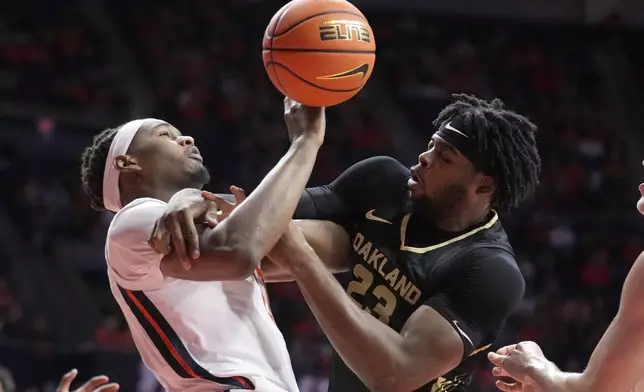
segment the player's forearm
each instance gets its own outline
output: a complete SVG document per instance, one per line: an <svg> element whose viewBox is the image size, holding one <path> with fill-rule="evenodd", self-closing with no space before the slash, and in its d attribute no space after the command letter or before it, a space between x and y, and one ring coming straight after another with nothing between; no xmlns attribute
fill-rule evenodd
<svg viewBox="0 0 644 392"><path fill-rule="evenodd" d="M549 392L589 392L588 385L582 374L576 373L566 373L561 371L555 364L543 357L534 359L531 363L530 369L528 373L529 378L534 382L536 391Z"/></svg>
<svg viewBox="0 0 644 392"><path fill-rule="evenodd" d="M236 249L244 249L250 259L256 264L271 250L282 234L292 217L303 190L310 176L320 146L317 142L306 139L302 139L292 144L288 152L269 173L247 199L236 208L216 229L225 231L225 242L228 247ZM223 245L220 238L214 240L216 246Z"/></svg>
<svg viewBox="0 0 644 392"><path fill-rule="evenodd" d="M402 349L402 336L358 307L344 291L337 281L319 260L310 247L305 254L290 253L289 257L305 258L306 262L301 263L293 269L293 273L306 301L332 345L344 361L361 380L373 391L397 391L396 387L405 387L395 379L403 373L404 363Z"/></svg>
<svg viewBox="0 0 644 392"><path fill-rule="evenodd" d="M348 267L348 255L350 248L350 241L349 236L342 227L334 223L327 221L297 220L290 224L297 226L308 244L314 251L318 259L322 261L328 271L332 273L338 273L347 271ZM296 280L290 270L282 268L271 260L271 252L266 259L262 260L262 269L264 273L264 277L267 282L286 282Z"/></svg>

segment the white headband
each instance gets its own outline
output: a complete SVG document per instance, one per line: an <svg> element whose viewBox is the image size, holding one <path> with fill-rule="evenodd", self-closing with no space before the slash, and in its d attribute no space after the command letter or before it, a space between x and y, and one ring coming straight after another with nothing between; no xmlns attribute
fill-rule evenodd
<svg viewBox="0 0 644 392"><path fill-rule="evenodd" d="M103 186L103 203L106 209L115 213L121 210L123 206L121 201L119 185L119 179L120 173L116 165L116 157L126 154L132 141L140 128L147 120L159 121L165 123L165 121L149 118L130 121L122 126L116 134L110 146L109 152L107 157L104 171Z"/></svg>

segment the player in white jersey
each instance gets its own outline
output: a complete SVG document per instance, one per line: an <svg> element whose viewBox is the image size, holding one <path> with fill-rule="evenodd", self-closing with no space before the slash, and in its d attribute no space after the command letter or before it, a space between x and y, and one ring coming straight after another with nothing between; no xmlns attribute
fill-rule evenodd
<svg viewBox="0 0 644 392"><path fill-rule="evenodd" d="M503 347L496 352L487 354L494 367L493 374L501 379L495 383L502 392L644 392L644 305L641 300L644 296L644 254L642 252L634 263L626 278L623 288L618 312L592 354L587 367L582 373L567 373L560 370L546 358L538 345L533 342L524 342ZM641 197L637 204L638 211L644 216L644 184L640 184L639 189Z"/></svg>
<svg viewBox="0 0 644 392"><path fill-rule="evenodd" d="M184 391L255 390L265 392L294 392L297 387L285 342L271 315L259 263L275 244L288 225L308 179L324 137L325 121L323 109L304 107L288 99L285 103L285 117L291 140L291 148L250 196L226 219L219 224L213 219L211 203L204 202L198 190L210 179L192 138L183 135L169 123L154 119L135 120L115 129L104 130L84 152L82 162L82 178L85 189L95 207L116 213L108 230L105 252L111 289L125 316L137 347L145 363L169 392ZM172 220L188 219L203 222L200 233L190 233L192 238L183 238L180 233L173 233L172 241L175 249L185 246L184 240L199 241L198 264L191 266L190 260L181 260L175 251L165 255L155 253L147 243L157 220L164 216ZM200 202L191 204L194 208L184 208L192 193Z"/></svg>

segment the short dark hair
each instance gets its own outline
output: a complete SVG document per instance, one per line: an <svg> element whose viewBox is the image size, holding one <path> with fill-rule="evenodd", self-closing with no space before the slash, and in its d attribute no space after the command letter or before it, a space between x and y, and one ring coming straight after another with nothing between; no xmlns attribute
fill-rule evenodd
<svg viewBox="0 0 644 392"><path fill-rule="evenodd" d="M446 121L458 115L465 127L471 134L478 151L484 159L489 160L486 164L490 175L496 180L497 186L492 202L492 207L502 212L507 212L532 194L539 183L539 177L541 170L541 162L535 138L537 127L527 118L506 108L503 102L499 99L495 99L489 102L468 94L453 94L454 102L444 108L433 123L438 128Z"/></svg>
<svg viewBox="0 0 644 392"><path fill-rule="evenodd" d="M103 199L103 180L105 167L107 158L111 144L116 134L121 127L105 129L94 137L91 145L84 150L81 160L81 179L84 190L89 197L92 208L98 211L105 211Z"/></svg>

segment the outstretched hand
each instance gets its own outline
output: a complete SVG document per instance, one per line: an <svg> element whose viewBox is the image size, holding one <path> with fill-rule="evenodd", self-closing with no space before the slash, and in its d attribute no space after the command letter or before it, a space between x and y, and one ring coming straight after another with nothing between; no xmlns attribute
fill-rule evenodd
<svg viewBox="0 0 644 392"><path fill-rule="evenodd" d="M493 369L493 375L498 378L513 379L510 381L496 380L496 385L499 390L506 392L552 392L546 390L536 382L535 378L547 378L546 372L550 363L545 357L541 349L536 343L528 341L506 346L501 348L495 352L488 353L488 358L495 367Z"/></svg>
<svg viewBox="0 0 644 392"><path fill-rule="evenodd" d="M109 377L102 375L92 378L73 392L113 392L119 390L119 385L116 383L109 383ZM56 392L70 392L71 384L78 374L78 370L74 369L63 375Z"/></svg>

